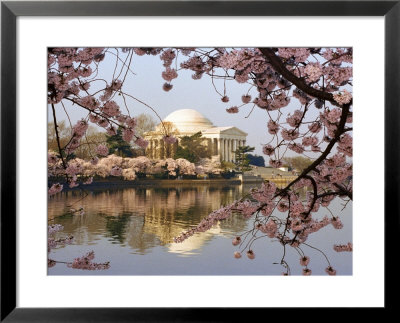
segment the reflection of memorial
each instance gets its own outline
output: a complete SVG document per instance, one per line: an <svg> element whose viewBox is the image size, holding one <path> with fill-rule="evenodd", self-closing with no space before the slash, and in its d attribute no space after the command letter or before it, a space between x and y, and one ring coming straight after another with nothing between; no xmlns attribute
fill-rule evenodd
<svg viewBox="0 0 400 323"><path fill-rule="evenodd" d="M183 231L197 224L212 211L242 196L241 186L219 187L200 186L185 188L132 188L112 191L90 192L86 198L74 204L83 197L75 192L63 193L50 200L48 206L49 218L65 213L70 209L66 206L72 204L76 207L83 206L85 210L85 216L69 215L57 218L57 223L64 225L64 233L74 235L76 244L87 243L97 239L101 236L108 236L113 243L129 246L137 252L143 253L155 246L169 244L173 241L173 237L177 236ZM186 252L190 250L197 249L214 235L207 233L197 235L188 240L187 244L179 246L172 244L167 247L174 252ZM213 229L213 233L218 234L227 229L231 232L241 231L245 226L245 220L240 217L233 217L222 222Z"/></svg>
<svg viewBox="0 0 400 323"><path fill-rule="evenodd" d="M168 251L174 253L186 254L188 255L193 254L193 251L199 250L203 246L215 236L222 233L221 227L221 223L218 223L212 228L206 232L200 234L196 234L191 237L180 243L174 243L168 244Z"/></svg>

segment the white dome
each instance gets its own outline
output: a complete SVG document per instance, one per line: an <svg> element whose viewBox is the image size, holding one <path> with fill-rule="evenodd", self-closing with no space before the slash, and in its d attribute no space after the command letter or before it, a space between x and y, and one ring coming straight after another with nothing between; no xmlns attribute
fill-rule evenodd
<svg viewBox="0 0 400 323"><path fill-rule="evenodd" d="M173 112L166 117L163 121L165 121L173 123L177 129L181 134L188 133L194 133L213 127L212 122L197 111L192 109L182 109Z"/></svg>

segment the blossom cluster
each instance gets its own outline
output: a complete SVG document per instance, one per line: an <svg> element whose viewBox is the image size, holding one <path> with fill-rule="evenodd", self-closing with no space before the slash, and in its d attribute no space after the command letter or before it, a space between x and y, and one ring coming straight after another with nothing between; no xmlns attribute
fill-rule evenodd
<svg viewBox="0 0 400 323"><path fill-rule="evenodd" d="M334 94L333 96L335 101L341 105L346 104L350 102L352 98L352 94L345 90L343 92L339 92Z"/></svg>
<svg viewBox="0 0 400 323"><path fill-rule="evenodd" d="M228 108L225 110L229 113L238 113L239 111L238 107L237 106L233 106L233 107Z"/></svg>
<svg viewBox="0 0 400 323"><path fill-rule="evenodd" d="M73 95L78 95L81 90L85 91L86 85L84 79L89 77L93 71L91 65L89 64L101 62L104 58L104 48L97 47L99 48L85 48L81 49L75 48L53 48L48 50L48 103L56 104L66 97ZM83 85L79 86L80 80Z"/></svg>
<svg viewBox="0 0 400 323"><path fill-rule="evenodd" d="M103 263L95 263L91 261L94 259L94 252L92 251L82 257L76 258L71 262L61 262L66 263L67 267L76 269L93 270L108 269L110 266L109 262ZM53 224L48 226L48 238L47 249L49 254L50 251L58 246L62 246L73 243L73 236L69 235L65 237L56 239L55 236L56 233L61 231L65 228L59 224ZM54 267L58 261L53 260L48 257L48 268Z"/></svg>
<svg viewBox="0 0 400 323"><path fill-rule="evenodd" d="M345 245L334 245L333 248L336 252L352 252L353 250L353 244L350 242L349 242Z"/></svg>
<svg viewBox="0 0 400 323"><path fill-rule="evenodd" d="M57 161L57 169L53 165L49 166L49 176L61 176L66 174L70 175L71 181L69 187L72 188L77 186L81 183L87 185L92 183L94 177L103 177L114 176L121 177L126 180L135 180L139 174L143 175L168 174L169 176L190 175L209 173L217 174L221 172L220 161L215 159L202 159L197 166L183 158L174 159L170 158L162 160L152 160L145 156L141 156L134 158L124 158L113 154L106 157L94 160L88 161L77 158L70 162L68 167L64 170L61 166L61 160ZM62 191L64 184L56 183L49 188L49 197ZM97 151L99 155L108 152L108 148L104 145L99 145Z"/></svg>
<svg viewBox="0 0 400 323"><path fill-rule="evenodd" d="M182 242L190 237L196 233L204 232L210 229L220 221L226 219L231 216L232 212L232 207L233 209L235 202L229 205L221 208L211 213L205 218L195 227L189 230L174 238L174 243L178 243Z"/></svg>
<svg viewBox="0 0 400 323"><path fill-rule="evenodd" d="M51 196L56 194L62 191L63 187L63 185L59 183L56 183L52 185L48 191L48 195Z"/></svg>
<svg viewBox="0 0 400 323"><path fill-rule="evenodd" d="M92 262L95 256L94 251L90 251L85 255L81 257L75 258L72 263L68 263L67 266L71 268L77 269L88 270L101 270L108 269L110 266L109 262L101 263L96 263Z"/></svg>
<svg viewBox="0 0 400 323"><path fill-rule="evenodd" d="M48 253L53 249L57 247L58 246L63 246L67 244L71 244L73 241L73 236L68 236L61 238L55 238L56 233L63 230L64 228L62 225L58 224L53 224L48 226L48 234L47 247ZM52 264L54 263L49 263Z"/></svg>

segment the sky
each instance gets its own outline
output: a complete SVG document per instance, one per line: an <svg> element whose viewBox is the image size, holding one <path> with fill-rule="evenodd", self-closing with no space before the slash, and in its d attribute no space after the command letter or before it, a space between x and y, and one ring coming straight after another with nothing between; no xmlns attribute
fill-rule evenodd
<svg viewBox="0 0 400 323"><path fill-rule="evenodd" d="M163 120L169 114L176 110L183 109L194 109L200 112L216 126L234 126L248 133L246 144L255 148L254 154L264 156L267 164L269 158L262 153L262 146L271 140L271 136L267 131L268 116L265 110L256 107L252 110L253 105L249 104L240 108L239 113L233 114L227 113L226 108L242 105L241 96L247 93L250 88L250 84L240 84L233 80L226 81L226 94L231 100L227 103L223 103L220 95L215 90L210 78L206 74L199 80L193 80L191 76L194 72L186 70L179 70L177 79L172 80L173 88L167 93L161 88L165 81L160 75L164 69L159 56L146 55L142 56L134 55L130 68L133 73L128 73L123 87L123 91L141 100L153 108ZM116 56L108 53L105 58L100 64L98 78L102 78L108 81L112 79L116 60ZM135 116L144 113L152 115L159 124L158 118L152 110L137 101L127 98L127 103L131 116ZM86 112L78 106L72 106L67 102L65 106L72 123L86 116ZM297 100L292 100L288 107L282 109L284 116L300 107ZM68 121L66 114L59 103L56 107L57 119ZM224 88L223 80L215 80L214 84L219 92L223 94ZM115 99L120 105L122 112L126 112L123 102L119 97ZM249 92L253 99L256 95L254 88ZM52 121L51 109L48 109L48 120ZM289 150L285 156L295 156ZM88 92L93 92L92 85Z"/></svg>

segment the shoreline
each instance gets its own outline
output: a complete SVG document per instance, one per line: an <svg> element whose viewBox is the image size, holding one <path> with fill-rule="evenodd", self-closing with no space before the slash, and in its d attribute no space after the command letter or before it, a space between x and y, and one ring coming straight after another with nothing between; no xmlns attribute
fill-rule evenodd
<svg viewBox="0 0 400 323"><path fill-rule="evenodd" d="M242 181L239 179L172 179L164 179L160 180L154 179L143 179L131 181L127 180L106 180L94 180L92 184L86 185L79 184L79 186L72 188L67 187L69 186L64 186L63 191L75 191L83 189L88 190L94 189L109 188L117 188L140 187L161 187L186 186L207 185L224 186L241 185ZM53 180L49 180L48 183L49 186L58 182Z"/></svg>
<svg viewBox="0 0 400 323"><path fill-rule="evenodd" d="M63 191L78 191L83 189L87 190L98 189L107 189L137 187L186 187L204 185L220 187L229 186L250 185L260 184L265 181L271 181L278 185L285 184L293 180L293 177L280 177L270 178L265 177L263 178L255 178L243 180L239 178L223 179L225 178L203 179L137 179L132 181L120 179L105 179L103 178L94 180L92 184L86 185L81 184L77 187L71 188L63 183L64 186ZM54 184L60 182L53 179L48 179L48 185L49 187Z"/></svg>

